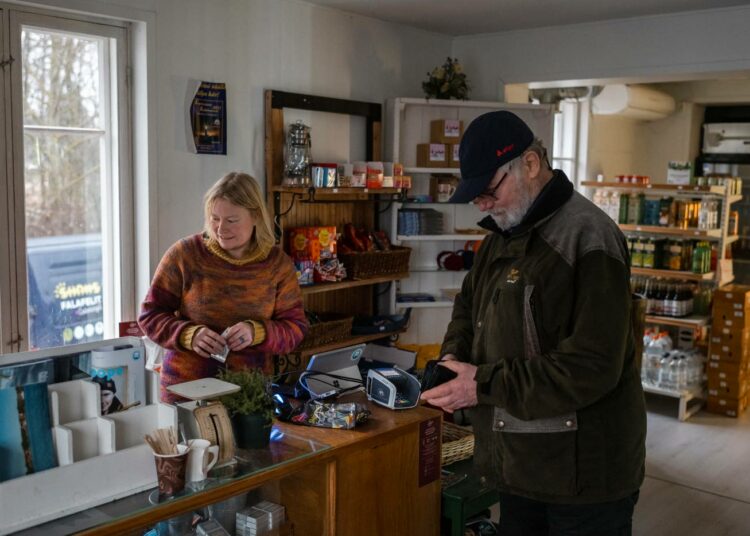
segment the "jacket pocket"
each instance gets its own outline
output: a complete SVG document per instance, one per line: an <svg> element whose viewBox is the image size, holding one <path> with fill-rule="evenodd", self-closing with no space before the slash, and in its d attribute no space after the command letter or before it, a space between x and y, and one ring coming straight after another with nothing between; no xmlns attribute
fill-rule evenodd
<svg viewBox="0 0 750 536"><path fill-rule="evenodd" d="M532 359L540 356L542 352L537 328L535 318L534 285L526 285L524 289L523 329L524 335L524 352L526 359Z"/></svg>
<svg viewBox="0 0 750 536"><path fill-rule="evenodd" d="M577 494L577 418L575 413L548 418L525 421L515 418L501 408L494 408L493 430L498 432L500 445L502 468L502 480L509 488L547 495L570 496Z"/></svg>

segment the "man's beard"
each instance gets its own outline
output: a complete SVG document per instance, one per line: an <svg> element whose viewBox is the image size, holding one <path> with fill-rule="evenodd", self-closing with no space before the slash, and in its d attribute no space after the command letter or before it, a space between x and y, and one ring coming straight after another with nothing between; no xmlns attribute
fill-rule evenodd
<svg viewBox="0 0 750 536"><path fill-rule="evenodd" d="M523 181L518 193L518 200L515 205L507 209L500 208L492 210L490 214L497 225L501 230L506 231L520 224L526 214L533 203L535 198L527 181Z"/></svg>

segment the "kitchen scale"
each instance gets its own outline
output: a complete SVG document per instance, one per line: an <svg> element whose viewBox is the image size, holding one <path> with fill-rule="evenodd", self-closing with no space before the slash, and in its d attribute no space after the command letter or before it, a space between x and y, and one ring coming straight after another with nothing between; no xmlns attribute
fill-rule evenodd
<svg viewBox="0 0 750 536"><path fill-rule="evenodd" d="M200 438L210 441L212 445L219 445L219 453L216 467L234 462L235 447L233 431L227 410L220 401L214 399L240 391L240 386L214 378L204 378L197 380L168 386L167 390L176 395L192 401L177 403L178 419L185 436L184 440Z"/></svg>

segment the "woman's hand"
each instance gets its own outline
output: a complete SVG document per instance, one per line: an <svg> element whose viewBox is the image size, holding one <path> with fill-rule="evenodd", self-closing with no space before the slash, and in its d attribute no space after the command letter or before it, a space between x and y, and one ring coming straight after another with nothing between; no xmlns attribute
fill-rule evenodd
<svg viewBox="0 0 750 536"><path fill-rule="evenodd" d="M224 333L227 343L231 351L240 351L252 345L255 337L255 332L254 327L251 323L245 322L240 322L226 329Z"/></svg>
<svg viewBox="0 0 750 536"><path fill-rule="evenodd" d="M207 327L201 327L194 335L192 341L192 350L202 357L207 358L212 354L221 354L226 343L225 338Z"/></svg>

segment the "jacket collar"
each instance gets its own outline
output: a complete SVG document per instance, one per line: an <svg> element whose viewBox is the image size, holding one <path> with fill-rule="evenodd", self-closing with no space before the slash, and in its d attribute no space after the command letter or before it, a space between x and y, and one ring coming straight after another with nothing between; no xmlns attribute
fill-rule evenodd
<svg viewBox="0 0 750 536"><path fill-rule="evenodd" d="M520 224L508 230L503 230L498 227L495 221L490 215L479 221L479 226L492 232L500 234L506 238L513 238L525 233L554 213L569 200L573 193L573 185L562 170L554 170L553 176L544 187L533 202Z"/></svg>
<svg viewBox="0 0 750 536"><path fill-rule="evenodd" d="M500 241L501 245L497 252L498 257L519 257L525 254L532 229L541 225L562 207L571 197L574 190L572 184L562 170L554 170L553 176L543 188L530 207L520 224L508 230L503 230L498 227L495 221L490 215L479 221L479 226L494 233Z"/></svg>

